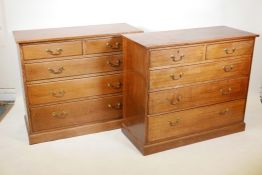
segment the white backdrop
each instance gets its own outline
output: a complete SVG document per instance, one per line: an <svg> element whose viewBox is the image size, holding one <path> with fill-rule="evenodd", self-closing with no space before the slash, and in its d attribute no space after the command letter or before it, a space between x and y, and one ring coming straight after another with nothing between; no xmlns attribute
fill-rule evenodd
<svg viewBox="0 0 262 175"><path fill-rule="evenodd" d="M16 47L12 34L13 30L56 27L77 26L97 24L125 22L147 31L168 30L186 28L210 26L221 25L225 25L241 29L260 34L262 33L262 0L154 0L150 1L142 0L132 0L128 1L120 0L55 0L1 0L3 3L3 11L0 7L3 16L0 22L4 20L4 27L6 27L6 39L4 39L4 46L0 48L0 88L16 88L18 93L20 93L20 77ZM262 63L262 39L258 38L256 44L253 65L250 89L250 95L256 95L258 101L259 93L259 86L261 85L262 75L261 69Z"/></svg>

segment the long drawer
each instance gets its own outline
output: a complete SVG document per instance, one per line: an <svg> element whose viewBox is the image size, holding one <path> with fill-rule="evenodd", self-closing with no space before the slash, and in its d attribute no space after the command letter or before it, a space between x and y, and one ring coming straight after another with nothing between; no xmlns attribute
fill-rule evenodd
<svg viewBox="0 0 262 175"><path fill-rule="evenodd" d="M45 62L37 63L25 64L25 68L26 80L28 81L46 79L62 77L73 76L87 74L99 73L112 71L121 70L122 68L122 55L111 55L109 56L104 56L87 58L77 59L67 60L57 61Z"/></svg>
<svg viewBox="0 0 262 175"><path fill-rule="evenodd" d="M245 41L240 41L221 43L217 43L211 44L207 46L206 57L206 59L214 59L226 57L238 56L247 55L251 55L253 51L254 40L247 40Z"/></svg>
<svg viewBox="0 0 262 175"><path fill-rule="evenodd" d="M248 78L240 78L238 79L233 79L221 81L216 82L197 85L187 87L155 92L154 93L150 93L149 98L149 114L152 114L177 110L181 110L189 108L202 106L205 105L210 105L215 103L224 102L237 99L244 98L246 97L248 85Z"/></svg>
<svg viewBox="0 0 262 175"><path fill-rule="evenodd" d="M99 95L117 93L122 91L122 75L118 74L103 76L76 79L68 80L55 82L27 85L29 104L34 105L53 102L67 100L77 98Z"/></svg>
<svg viewBox="0 0 262 175"><path fill-rule="evenodd" d="M148 141L156 141L162 139L173 137L173 138L178 137L184 136L208 130L214 129L235 123L243 121L245 106L245 100L236 100L238 101L233 101L215 105L187 110L173 113L163 114L165 115L152 116L148 117Z"/></svg>
<svg viewBox="0 0 262 175"><path fill-rule="evenodd" d="M25 60L38 59L49 58L58 57L69 56L78 55L82 55L83 51L82 50L82 41L68 41L64 42L59 42L49 43L33 44L23 45L22 48L23 53L23 57Z"/></svg>
<svg viewBox="0 0 262 175"><path fill-rule="evenodd" d="M79 124L83 124L91 122L97 122L121 118L122 114L122 96L116 96L114 97L108 97L100 99L87 100L60 104L42 107L38 107L30 108L32 127L34 132L45 130L58 128L63 127L67 127Z"/></svg>
<svg viewBox="0 0 262 175"><path fill-rule="evenodd" d="M183 66L175 68L165 69L150 71L150 90L165 88L166 87L174 87L192 83L199 82L214 80L244 76L248 76L250 71L250 66L251 58L249 55L248 57L244 57L240 59L235 59L224 61L212 63L208 63L188 66Z"/></svg>
<svg viewBox="0 0 262 175"><path fill-rule="evenodd" d="M95 54L99 53L114 52L121 51L122 49L122 38L120 37L112 37L108 38L92 39L85 40L84 43L84 54Z"/></svg>

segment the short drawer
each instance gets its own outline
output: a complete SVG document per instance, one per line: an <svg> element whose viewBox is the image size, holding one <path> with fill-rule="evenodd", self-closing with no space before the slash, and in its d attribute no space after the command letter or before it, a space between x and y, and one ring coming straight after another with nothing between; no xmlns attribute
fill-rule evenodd
<svg viewBox="0 0 262 175"><path fill-rule="evenodd" d="M109 56L106 56L96 57L77 59L67 60L57 61L47 62L35 63L25 64L25 68L26 80L29 81L37 80L54 78L72 76L87 74L100 73L121 70L122 68L122 55L113 55Z"/></svg>
<svg viewBox="0 0 262 175"><path fill-rule="evenodd" d="M80 41L69 41L67 42L57 42L51 43L35 44L23 45L22 48L23 56L24 60L39 59L47 58L60 57L67 56L82 55L82 42Z"/></svg>
<svg viewBox="0 0 262 175"><path fill-rule="evenodd" d="M117 119L122 117L122 96L117 96L115 97L109 97L98 99L80 101L60 104L41 107L30 108L32 127L34 132L45 130L71 126L84 124L92 122L92 123L110 120Z"/></svg>
<svg viewBox="0 0 262 175"><path fill-rule="evenodd" d="M246 98L248 85L248 78L240 78L236 79L233 79L215 82L213 83L208 83L180 88L179 88L151 93L149 95L149 114L154 114L164 112L175 111L182 110L190 108L219 103L242 98Z"/></svg>
<svg viewBox="0 0 262 175"><path fill-rule="evenodd" d="M47 103L60 101L84 97L108 94L117 93L122 91L122 75L118 74L114 74L116 75L111 75L94 77L70 80L54 82L38 84L27 85L29 104L32 105Z"/></svg>
<svg viewBox="0 0 262 175"><path fill-rule="evenodd" d="M247 41L228 42L224 43L216 44L211 44L207 46L206 57L206 59L213 59L226 57L237 56L247 55L251 55L253 51L254 40L249 40Z"/></svg>
<svg viewBox="0 0 262 175"><path fill-rule="evenodd" d="M160 50L154 50L150 52L150 63L151 67L164 66L173 65L177 65L186 63L190 63L202 61L205 59L204 56L204 46L202 45L198 46L195 46L179 48L168 49Z"/></svg>
<svg viewBox="0 0 262 175"><path fill-rule="evenodd" d="M148 117L148 141L150 142L168 138L173 138L180 137L201 132L218 128L243 121L245 106L245 100L239 100L220 104L198 108L183 111Z"/></svg>
<svg viewBox="0 0 262 175"><path fill-rule="evenodd" d="M189 66L184 66L173 68L150 71L150 89L152 90L159 89L167 87L175 87L183 85L188 84L213 80L217 80L227 78L239 77L244 76L248 76L250 71L250 67L251 57L242 57L244 58L224 61L213 63L208 63Z"/></svg>
<svg viewBox="0 0 262 175"><path fill-rule="evenodd" d="M110 37L112 38L94 39L89 39L84 41L84 54L95 54L108 52L112 52L121 51L122 49L122 38L120 37Z"/></svg>

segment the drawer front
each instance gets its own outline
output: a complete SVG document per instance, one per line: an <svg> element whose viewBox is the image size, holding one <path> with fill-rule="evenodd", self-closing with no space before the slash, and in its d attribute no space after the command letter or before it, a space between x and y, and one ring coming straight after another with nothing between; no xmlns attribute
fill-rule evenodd
<svg viewBox="0 0 262 175"><path fill-rule="evenodd" d="M244 41L232 42L217 44L211 44L207 46L206 57L208 59L213 59L227 57L235 56L250 55L252 54L253 50L254 41L252 40L247 40L249 41Z"/></svg>
<svg viewBox="0 0 262 175"><path fill-rule="evenodd" d="M24 45L22 46L23 56L24 60L39 59L47 58L60 57L67 56L82 55L82 42L80 41L72 41L70 42L62 42L50 43L42 44Z"/></svg>
<svg viewBox="0 0 262 175"><path fill-rule="evenodd" d="M60 104L47 106L43 107L36 107L30 109L31 116L32 126L34 132L51 129L65 127L92 122L99 122L108 120L117 119L122 117L122 96L117 96L115 97L108 97L100 99L87 100L67 103Z"/></svg>
<svg viewBox="0 0 262 175"><path fill-rule="evenodd" d="M245 100L236 100L238 101L233 101L215 105L188 110L155 116L148 117L148 141L154 141L167 138L174 137L172 138L179 137L194 134L200 132L218 128L243 121L244 116L245 104Z"/></svg>
<svg viewBox="0 0 262 175"><path fill-rule="evenodd" d="M73 76L87 74L99 73L113 71L121 70L122 68L122 55L113 55L109 56L106 56L87 58L68 60L59 61L45 62L39 63L25 64L25 67L26 79L28 81L46 79L62 77Z"/></svg>
<svg viewBox="0 0 262 175"><path fill-rule="evenodd" d="M251 57L244 57L241 59L237 59L220 62L213 63L201 64L189 66L184 66L175 68L156 70L150 72L150 90L165 88L166 87L175 87L187 84L198 82L208 81L212 80L228 78L244 76L248 76L250 71L250 67Z"/></svg>
<svg viewBox="0 0 262 175"><path fill-rule="evenodd" d="M207 105L243 98L246 98L248 85L248 78L242 78L238 79L233 79L197 85L187 87L168 90L150 93L149 98L149 114L154 114L164 112L180 110Z"/></svg>
<svg viewBox="0 0 262 175"><path fill-rule="evenodd" d="M93 96L106 94L117 93L122 91L122 75L118 74L114 75L102 76L88 78L76 79L63 81L46 83L41 84L27 85L29 104L34 105L52 102L67 100L77 98Z"/></svg>
<svg viewBox="0 0 262 175"><path fill-rule="evenodd" d="M87 54L95 54L99 53L112 52L121 51L122 49L122 38L120 37L113 37L113 38L95 39L85 40L84 43L84 53Z"/></svg>
<svg viewBox="0 0 262 175"><path fill-rule="evenodd" d="M204 46L202 45L200 46L196 46L181 48L168 49L164 50L159 50L151 51L150 54L150 61L151 67L164 66L173 65L177 65L186 63L190 63L202 61L204 60Z"/></svg>

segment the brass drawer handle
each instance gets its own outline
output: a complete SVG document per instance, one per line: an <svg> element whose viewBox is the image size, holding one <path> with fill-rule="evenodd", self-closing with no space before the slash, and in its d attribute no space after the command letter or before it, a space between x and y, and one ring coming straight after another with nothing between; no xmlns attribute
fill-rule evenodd
<svg viewBox="0 0 262 175"><path fill-rule="evenodd" d="M223 89L220 89L221 94L224 95L229 95L231 93L232 89L230 86L227 90Z"/></svg>
<svg viewBox="0 0 262 175"><path fill-rule="evenodd" d="M120 47L120 43L117 42L113 44L107 43L106 44L107 47L113 49L119 49Z"/></svg>
<svg viewBox="0 0 262 175"><path fill-rule="evenodd" d="M63 97L65 95L65 91L63 90L59 90L57 91L53 91L51 92L52 96L59 98Z"/></svg>
<svg viewBox="0 0 262 175"><path fill-rule="evenodd" d="M107 86L114 89L120 89L122 87L122 83L120 82L118 82L114 84L110 83L107 83Z"/></svg>
<svg viewBox="0 0 262 175"><path fill-rule="evenodd" d="M68 114L68 112L64 111L60 112L52 112L52 117L58 118L61 119L65 118Z"/></svg>
<svg viewBox="0 0 262 175"><path fill-rule="evenodd" d="M169 125L169 126L174 127L178 125L180 121L180 119L178 118L174 121L168 121Z"/></svg>
<svg viewBox="0 0 262 175"><path fill-rule="evenodd" d="M63 69L65 68L61 67L57 69L49 68L48 67L49 72L55 74L60 74L65 70Z"/></svg>
<svg viewBox="0 0 262 175"><path fill-rule="evenodd" d="M224 50L226 54L233 54L235 52L236 48L232 48L232 49L225 48Z"/></svg>
<svg viewBox="0 0 262 175"><path fill-rule="evenodd" d="M233 65L226 65L225 67L224 65L224 70L225 72L229 72L233 70Z"/></svg>
<svg viewBox="0 0 262 175"><path fill-rule="evenodd" d="M227 108L224 110L219 112L220 115L225 115L229 112L229 108Z"/></svg>
<svg viewBox="0 0 262 175"><path fill-rule="evenodd" d="M182 78L183 74L181 71L178 75L173 74L169 76L174 80L178 80Z"/></svg>
<svg viewBox="0 0 262 175"><path fill-rule="evenodd" d="M120 67L121 63L121 62L122 61L118 60L114 63L110 61L106 61L108 62L106 63L112 67Z"/></svg>
<svg viewBox="0 0 262 175"><path fill-rule="evenodd" d="M170 103L172 105L177 105L180 101L181 103L182 97L183 96L178 95L180 96L176 96L178 97L172 99Z"/></svg>
<svg viewBox="0 0 262 175"><path fill-rule="evenodd" d="M171 55L170 58L175 62L181 61L184 57L184 54L180 55L178 58L174 55Z"/></svg>
<svg viewBox="0 0 262 175"><path fill-rule="evenodd" d="M50 49L47 49L46 52L54 56L56 56L62 54L63 50L64 49L58 48L54 51Z"/></svg>
<svg viewBox="0 0 262 175"><path fill-rule="evenodd" d="M116 105L108 104L108 107L114 109L118 110L122 109L122 105L119 101L118 103L114 104Z"/></svg>

